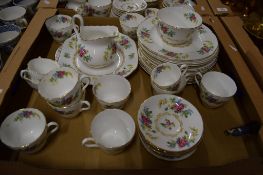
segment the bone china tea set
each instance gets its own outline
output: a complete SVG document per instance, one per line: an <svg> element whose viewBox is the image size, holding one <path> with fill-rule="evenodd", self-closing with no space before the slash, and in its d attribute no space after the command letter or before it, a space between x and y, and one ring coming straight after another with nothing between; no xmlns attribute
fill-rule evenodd
<svg viewBox="0 0 263 175"><path fill-rule="evenodd" d="M117 26L85 26L82 16L77 14L72 17L57 15L47 20L46 25L49 31L53 30L57 32L68 32L67 36L58 39L52 35L56 32L50 32L53 38L63 44L56 51L55 60L40 57L33 59L27 64L27 68L21 71L20 75L33 88L38 91L39 95L45 100L50 108L57 112L60 117L69 118L78 116L80 112L90 109L92 105L85 98L86 88L92 84L92 92L99 104L104 110L95 115L90 126L90 136L84 136L80 145L88 149L97 148L111 154L120 153L130 144L136 132L134 119L127 112L123 111L132 91L130 83L126 78L136 69L138 64L150 75L151 85L154 95L145 100L139 107L136 121L138 125L137 132L142 145L149 153L158 158L169 161L176 161L186 159L196 151L203 135L204 125L201 115L196 107L184 98L174 95L182 92L187 84L196 83L200 91L200 99L203 104L210 108L220 107L234 95L237 89L235 82L224 73L211 71L216 63L219 51L217 39L210 29L203 24L201 16L186 6L169 7L154 11L153 14L142 20L137 26L138 50L134 41L128 36L119 32ZM50 134L55 133L60 125L54 122L47 123L44 114L37 109L25 108L16 111L8 116L1 125L0 132L1 141L11 149L24 151L28 153L35 153L43 148L47 141ZM130 5L130 9L141 12L143 5L137 7L133 4L140 4L140 0L129 0L125 1L113 0L115 11L117 7L126 9ZM170 1L164 1L166 6L170 5ZM115 12L121 16L121 9ZM75 24L76 20L80 22L80 26Z"/></svg>

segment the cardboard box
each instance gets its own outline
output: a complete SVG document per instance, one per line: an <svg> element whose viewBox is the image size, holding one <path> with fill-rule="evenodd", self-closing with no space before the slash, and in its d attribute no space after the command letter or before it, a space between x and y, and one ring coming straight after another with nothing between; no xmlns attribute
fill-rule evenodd
<svg viewBox="0 0 263 175"><path fill-rule="evenodd" d="M260 152L258 149L260 142L256 136L251 139L244 140L240 137L232 137L224 135L224 130L241 125L249 121L262 119L262 96L261 91L252 74L243 60L240 53L232 50L230 46L236 47L217 17L204 17L204 21L216 34L220 42L220 51L217 69L229 74L236 82L238 86L238 94L226 104L220 108L214 109L208 109L201 104L195 85L188 85L180 95L194 104L201 114L203 118L205 127L205 132L202 140L195 154L189 158L178 162L168 162L159 160L148 153L141 144L137 134L129 147L123 152L117 155L108 155L98 149L88 149L81 146L81 141L83 137L89 136L89 132L90 124L95 115L102 110L98 103L94 97L90 88L87 91L87 98L91 103L91 109L82 113L78 117L70 119L63 118L50 108L37 92L32 90L26 82L19 77L20 70L25 68L28 61L33 58L40 56L54 59L55 51L60 45L53 41L44 24L45 20L49 17L57 13L57 9L39 9L27 30L14 51L10 57L3 71L0 75L0 89L2 89L0 96L1 103L0 110L0 120L2 120L9 114L15 110L25 107L32 107L40 109L45 115L48 121L56 121L60 126L60 130L48 140L47 144L41 152L34 154L28 154L10 151L2 144L0 144L0 153L4 161L0 161L0 168L4 174L30 173L47 174L57 173L58 174L97 174L101 173L140 174L161 174L173 171L181 173L192 173L198 170L212 174L228 171L232 168L240 172L250 173L257 172L260 160L251 159L252 156ZM137 124L137 114L140 104L146 99L152 95L149 76L140 67L127 78L130 82L132 87L132 94L124 109L127 112L131 115ZM94 25L115 25L120 27L118 20L115 18L84 18L85 24ZM243 159L248 159L242 163L238 161ZM237 162L233 164L229 163Z"/></svg>
<svg viewBox="0 0 263 175"><path fill-rule="evenodd" d="M229 6L225 5L220 1L222 0L207 0L212 10L214 15L217 16L230 16L234 15L234 14Z"/></svg>
<svg viewBox="0 0 263 175"><path fill-rule="evenodd" d="M239 50L242 54L244 59L248 65L251 71L254 75L261 89L263 89L263 56L248 34L243 27L244 22L243 21L240 17L236 16L234 17L221 17L221 19L230 34L238 47Z"/></svg>

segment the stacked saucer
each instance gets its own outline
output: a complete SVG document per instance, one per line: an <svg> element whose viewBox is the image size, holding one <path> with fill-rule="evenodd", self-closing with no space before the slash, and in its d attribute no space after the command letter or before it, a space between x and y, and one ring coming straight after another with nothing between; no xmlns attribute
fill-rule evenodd
<svg viewBox="0 0 263 175"><path fill-rule="evenodd" d="M185 5L189 7L190 8L194 9L194 7L196 4L191 0L163 0L162 2L162 6L163 8L168 7L172 7L176 6Z"/></svg>
<svg viewBox="0 0 263 175"><path fill-rule="evenodd" d="M142 22L139 26L137 31L138 43L138 48L139 62L142 68L149 74L151 73L154 68L158 65L162 63L169 62L174 63L178 65L184 64L188 65L187 76L189 78L188 83L194 83L194 75L198 72L204 73L211 70L216 64L219 51L218 41L216 37L210 29L206 26L202 24L196 28L193 34L188 43L182 45L172 44L167 43L161 35L159 29L159 21L155 17L151 17ZM164 27L163 30L169 35L169 29ZM170 33L172 37L175 34ZM176 8L174 7L167 7L170 8Z"/></svg>
<svg viewBox="0 0 263 175"><path fill-rule="evenodd" d="M144 14L144 11L147 7L147 3L143 0L124 0L126 1L120 0L114 0L112 4L112 7L110 16L113 17L119 17L123 14L127 12L132 13L138 13L142 15Z"/></svg>
<svg viewBox="0 0 263 175"><path fill-rule="evenodd" d="M166 95L162 94L153 96L146 100L142 103L138 112L138 116L137 120L139 127L139 136L142 143L146 150L151 154L156 157L160 159L171 161L176 161L184 159L192 155L195 151L202 137L204 128L203 127L203 121L201 116L197 109L188 101L180 97L173 95Z"/></svg>

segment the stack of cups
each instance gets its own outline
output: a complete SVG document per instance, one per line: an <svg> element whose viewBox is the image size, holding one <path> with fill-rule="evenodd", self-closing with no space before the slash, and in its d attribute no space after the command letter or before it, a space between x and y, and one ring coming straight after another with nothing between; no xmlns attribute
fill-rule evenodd
<svg viewBox="0 0 263 175"><path fill-rule="evenodd" d="M177 94L181 92L184 88L186 86L187 80L188 82L186 71L187 73L188 66L184 64L177 66L176 64L170 63L163 63L154 68L151 73L151 83L154 95L155 94Z"/></svg>
<svg viewBox="0 0 263 175"><path fill-rule="evenodd" d="M47 101L48 105L62 116L66 118L71 118L76 116L82 111L90 109L90 103L87 101L85 101L85 88L89 85L90 79L86 76L78 74L74 69L67 67L60 67L51 71L43 77L38 85L38 91L41 96Z"/></svg>

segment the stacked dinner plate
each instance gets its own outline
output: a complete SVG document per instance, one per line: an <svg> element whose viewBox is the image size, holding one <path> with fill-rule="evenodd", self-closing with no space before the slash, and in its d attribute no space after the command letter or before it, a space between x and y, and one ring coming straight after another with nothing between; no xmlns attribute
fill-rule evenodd
<svg viewBox="0 0 263 175"><path fill-rule="evenodd" d="M216 37L210 29L206 26L202 24L195 32L189 45L179 46L169 44L164 41L160 35L157 28L158 24L158 20L154 17L151 17L142 22L139 26L137 32L138 42L138 46L139 62L142 68L149 74L150 74L153 68L160 64L165 62L169 62L174 63L179 65L184 64L188 64L188 70L187 72L189 80L188 83L194 83L194 75L198 72L204 73L212 69L216 64L219 51L218 41Z"/></svg>
<svg viewBox="0 0 263 175"><path fill-rule="evenodd" d="M138 112L137 120L139 127L139 136L142 144L149 153L156 157L164 160L173 161L181 160L186 158L192 155L195 151L202 137L204 128L203 127L203 121L201 116L197 109L188 101L180 97L172 95L167 95L163 94L159 95L153 96L146 100L142 103Z"/></svg>
<svg viewBox="0 0 263 175"><path fill-rule="evenodd" d="M191 0L163 0L162 2L162 6L163 8L168 7L172 7L180 5L186 5L193 9L193 8L196 4Z"/></svg>
<svg viewBox="0 0 263 175"><path fill-rule="evenodd" d="M144 11L147 7L147 3L143 0L114 0L112 4L112 7L110 16L113 17L119 17L124 13L130 12L131 13L138 13L142 15L144 15Z"/></svg>

